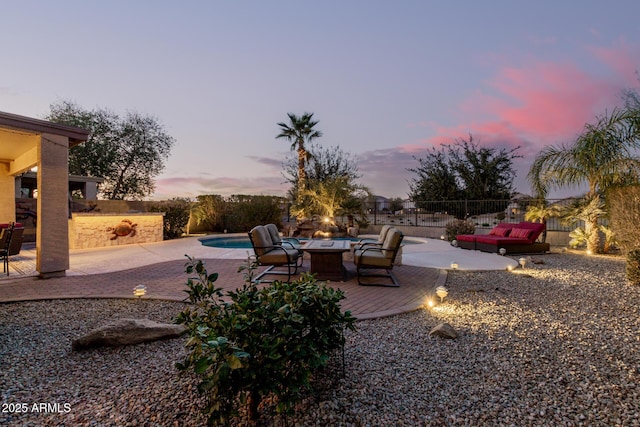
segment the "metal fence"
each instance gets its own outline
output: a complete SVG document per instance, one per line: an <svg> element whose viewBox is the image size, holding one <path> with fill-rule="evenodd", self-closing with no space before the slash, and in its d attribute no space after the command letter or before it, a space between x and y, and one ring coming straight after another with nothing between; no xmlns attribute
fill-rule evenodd
<svg viewBox="0 0 640 427"><path fill-rule="evenodd" d="M359 214L354 216L356 220L366 219L371 225L395 225L425 227L445 227L448 223L457 219L464 219L474 222L477 228L485 228L490 229L500 222L517 223L523 221L528 207L541 205L544 201L537 199L521 199L517 200L473 200L405 202L400 205L386 201L373 202L366 206L364 219ZM547 223L547 231L571 231L576 225L563 225L558 218L548 218ZM561 199L551 200L547 199L545 203L549 205L556 204L567 207L576 199ZM348 222L346 217L336 218L344 223Z"/></svg>

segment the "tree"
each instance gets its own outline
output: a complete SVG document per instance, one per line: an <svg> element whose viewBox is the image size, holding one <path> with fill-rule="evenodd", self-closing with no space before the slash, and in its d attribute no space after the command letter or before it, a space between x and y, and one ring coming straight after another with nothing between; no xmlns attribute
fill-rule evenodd
<svg viewBox="0 0 640 427"><path fill-rule="evenodd" d="M546 225L549 218L553 217L557 217L561 215L562 211L561 207L556 204L550 205L544 200L538 204L528 206L524 218L525 221L535 222L539 222L545 224L545 228L542 234L541 239L542 243L546 242L547 232Z"/></svg>
<svg viewBox="0 0 640 427"><path fill-rule="evenodd" d="M47 120L58 123L81 127L90 131L88 141L71 149L69 153L69 173L81 175L101 177L105 179L100 188L101 197L114 200L132 199L137 200L151 195L155 188L154 178L164 170L164 162L168 157L175 139L166 133L157 119L134 112L129 112L123 117L104 109L86 110L69 101L64 101L58 104L52 104Z"/></svg>
<svg viewBox="0 0 640 427"><path fill-rule="evenodd" d="M432 148L424 158L413 158L419 162L419 167L406 169L415 173L419 176L413 179L409 184L410 190L410 197L414 202L429 201L458 200L462 198L455 173L450 166L444 145L440 150Z"/></svg>
<svg viewBox="0 0 640 427"><path fill-rule="evenodd" d="M349 153L344 151L338 146L327 147L311 146L308 151L308 161L305 167L305 174L307 183L307 187L312 187L314 183L346 177L349 182L354 182L361 177L358 171L358 167L357 160ZM291 199L296 200L299 178L297 159L289 156L285 161L283 174L292 187L290 191Z"/></svg>
<svg viewBox="0 0 640 427"><path fill-rule="evenodd" d="M419 174L410 184L410 198L415 202L427 200L456 200L465 199L470 200L509 199L513 191L513 181L515 177L515 171L513 167L513 158L522 157L516 154L518 147L512 149L480 147L469 134L469 140L457 139L453 145L443 145L440 150L433 149L427 153L426 158L416 158L421 165L416 168L410 168L406 170Z"/></svg>
<svg viewBox="0 0 640 427"><path fill-rule="evenodd" d="M549 146L544 148L535 159L528 174L528 178L535 192L541 197L545 197L550 189L583 185L588 184L587 201L597 203L596 196L603 194L608 187L636 182L640 181L640 159L636 154L640 146L640 129L639 125L640 109L616 108L610 113L596 118L596 124L585 124L584 130L572 145ZM596 253L600 247L597 220L605 211L589 209L588 215L584 215L585 222L585 231L594 234L587 237L587 250ZM586 207L594 206L587 202Z"/></svg>
<svg viewBox="0 0 640 427"><path fill-rule="evenodd" d="M298 158L298 174L297 193L299 198L306 187L306 172L305 167L309 154L304 144L310 143L315 139L321 137L323 133L313 128L319 121L312 121L313 113L305 113L299 117L292 113L288 113L290 123L288 124L282 122L277 124L281 127L281 131L276 137L276 139L283 138L288 140L291 144L291 150L296 150Z"/></svg>

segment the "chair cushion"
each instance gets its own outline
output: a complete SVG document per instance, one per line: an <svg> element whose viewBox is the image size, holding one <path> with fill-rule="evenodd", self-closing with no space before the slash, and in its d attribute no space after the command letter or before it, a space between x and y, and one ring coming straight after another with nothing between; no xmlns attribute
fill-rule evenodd
<svg viewBox="0 0 640 427"><path fill-rule="evenodd" d="M288 249L281 247L277 247L277 248L269 250L262 254L259 258L259 263L263 265L284 265L294 263L297 259L300 254L296 249Z"/></svg>
<svg viewBox="0 0 640 427"><path fill-rule="evenodd" d="M509 237L514 238L518 238L525 239L529 240L531 236L534 232L535 231L531 229L521 228L512 228L511 233L510 232Z"/></svg>
<svg viewBox="0 0 640 427"><path fill-rule="evenodd" d="M510 233L512 230L512 225L508 223L508 226L502 226L500 223L499 225L495 227L490 231L489 235L493 235L502 237L506 237L510 235Z"/></svg>
<svg viewBox="0 0 640 427"><path fill-rule="evenodd" d="M267 224L265 227L268 231L270 235L272 243L275 244L280 244L282 241L279 231L276 225L274 224Z"/></svg>
<svg viewBox="0 0 640 427"><path fill-rule="evenodd" d="M456 238L456 240L460 241L475 242L476 240L477 235L457 235Z"/></svg>
<svg viewBox="0 0 640 427"><path fill-rule="evenodd" d="M519 245L532 243L528 240L523 238L505 237L485 235L478 235L476 239L476 243L481 243L499 246L512 245Z"/></svg>
<svg viewBox="0 0 640 427"><path fill-rule="evenodd" d="M367 250L357 250L354 254L354 261L356 265L367 267L376 267L387 268L392 265L391 259L384 254L381 250L377 249L369 249Z"/></svg>
<svg viewBox="0 0 640 427"><path fill-rule="evenodd" d="M382 247L383 252L385 256L390 259L393 259L395 252L398 248L402 240L402 233L398 230L392 227L388 232Z"/></svg>
<svg viewBox="0 0 640 427"><path fill-rule="evenodd" d="M273 245L270 234L266 228L262 225L258 225L251 230L250 233L252 243L256 256L260 257L266 253Z"/></svg>

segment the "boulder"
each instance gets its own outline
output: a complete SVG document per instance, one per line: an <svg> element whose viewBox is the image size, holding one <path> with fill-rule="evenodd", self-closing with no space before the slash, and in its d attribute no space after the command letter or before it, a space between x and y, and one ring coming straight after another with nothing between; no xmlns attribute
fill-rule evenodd
<svg viewBox="0 0 640 427"><path fill-rule="evenodd" d="M446 323L441 323L433 328L430 332L430 335L450 339L454 339L458 337L458 333L450 324Z"/></svg>
<svg viewBox="0 0 640 427"><path fill-rule="evenodd" d="M73 350L81 350L106 346L121 346L135 344L163 339L179 337L187 331L187 328L183 325L159 323L148 319L129 319L125 318L116 320L98 328L92 330L85 335L73 340L72 345Z"/></svg>

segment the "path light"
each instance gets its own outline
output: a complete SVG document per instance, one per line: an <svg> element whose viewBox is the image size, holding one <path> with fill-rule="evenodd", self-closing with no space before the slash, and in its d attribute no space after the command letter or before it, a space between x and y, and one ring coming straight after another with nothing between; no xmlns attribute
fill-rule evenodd
<svg viewBox="0 0 640 427"><path fill-rule="evenodd" d="M141 284L139 285L138 285L133 289L133 293L135 297L139 297L137 298L139 299L146 294L146 286Z"/></svg>
<svg viewBox="0 0 640 427"><path fill-rule="evenodd" d="M457 262L456 263L455 261L451 263L451 269L453 270L457 270L459 266Z"/></svg>
<svg viewBox="0 0 640 427"><path fill-rule="evenodd" d="M442 303L443 301L443 300L448 294L448 293L447 289L443 286L440 286L436 288L436 294L440 299Z"/></svg>
<svg viewBox="0 0 640 427"><path fill-rule="evenodd" d="M445 235L441 235L440 238L441 240L445 240Z"/></svg>
<svg viewBox="0 0 640 427"><path fill-rule="evenodd" d="M510 272L514 270L514 267L512 265L508 265L507 267L507 271L511 271Z"/></svg>
<svg viewBox="0 0 640 427"><path fill-rule="evenodd" d="M523 257L519 259L519 263L524 270L527 261L526 258Z"/></svg>
<svg viewBox="0 0 640 427"><path fill-rule="evenodd" d="M499 251L500 255L503 256L506 254L506 248L500 248Z"/></svg>
<svg viewBox="0 0 640 427"><path fill-rule="evenodd" d="M451 244L453 247L457 247L458 246L458 242L457 240L453 240L452 239Z"/></svg>

